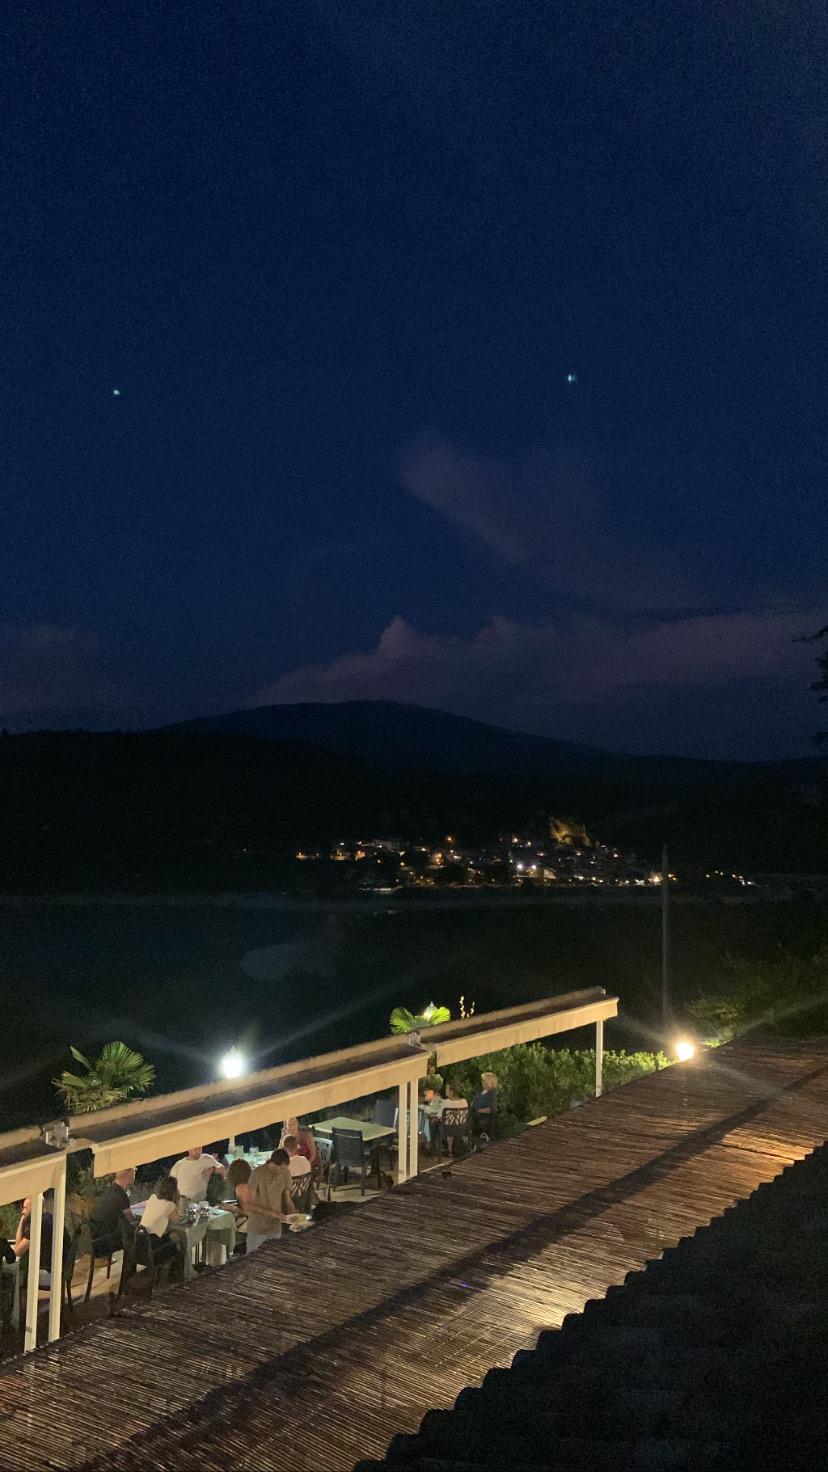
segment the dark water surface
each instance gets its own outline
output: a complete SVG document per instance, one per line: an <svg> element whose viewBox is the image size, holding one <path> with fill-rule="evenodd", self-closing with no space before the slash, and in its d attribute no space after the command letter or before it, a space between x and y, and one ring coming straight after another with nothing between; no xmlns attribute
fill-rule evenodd
<svg viewBox="0 0 828 1472"><path fill-rule="evenodd" d="M393 1005L420 1007L432 999L456 1012L461 993L481 1011L577 987L600 984L620 993L624 1015L609 1043L647 1047L659 1004L660 936L658 906L645 909L551 906L434 910L269 911L209 905L89 903L0 904L0 985L3 1001L0 1031L0 1130L55 1114L51 1077L70 1064L69 1042L87 1050L116 1037L139 1049L156 1065L158 1089L185 1087L215 1077L218 1056L236 1041L260 1068L384 1034ZM749 909L698 904L676 909L673 923L676 993L691 996L718 976L722 952L772 946L803 933L791 905Z"/></svg>

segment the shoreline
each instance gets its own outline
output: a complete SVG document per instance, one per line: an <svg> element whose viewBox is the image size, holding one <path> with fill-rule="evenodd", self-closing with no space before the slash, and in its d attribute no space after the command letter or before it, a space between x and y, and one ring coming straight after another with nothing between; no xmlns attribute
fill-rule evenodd
<svg viewBox="0 0 828 1472"><path fill-rule="evenodd" d="M136 908L227 909L309 913L326 912L390 913L427 912L451 909L498 908L519 908L549 905L576 908L599 906L661 907L661 889L654 888L640 893L585 890L575 894L523 893L462 893L405 897L398 894L383 894L345 899L308 898L263 892L169 893L134 893L26 894L0 893L0 907L24 909L51 906L67 908L106 907L117 908ZM703 895L671 892L670 905L751 905L772 903L787 904L791 901L783 895Z"/></svg>

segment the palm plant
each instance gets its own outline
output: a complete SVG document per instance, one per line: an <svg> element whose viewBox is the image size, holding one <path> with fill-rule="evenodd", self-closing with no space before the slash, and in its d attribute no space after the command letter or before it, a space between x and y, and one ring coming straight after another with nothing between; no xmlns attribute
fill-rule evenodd
<svg viewBox="0 0 828 1472"><path fill-rule="evenodd" d="M69 1113L91 1112L125 1100L135 1094L146 1093L155 1080L155 1068L138 1053L119 1040L104 1045L97 1057L92 1061L70 1044L70 1051L74 1059L83 1066L86 1072L79 1074L65 1070L53 1081Z"/></svg>
<svg viewBox="0 0 828 1472"><path fill-rule="evenodd" d="M432 1002L418 1015L411 1013L406 1007L395 1007L390 1016L389 1023L392 1033L407 1033L438 1025L452 1020L449 1008L439 1007Z"/></svg>

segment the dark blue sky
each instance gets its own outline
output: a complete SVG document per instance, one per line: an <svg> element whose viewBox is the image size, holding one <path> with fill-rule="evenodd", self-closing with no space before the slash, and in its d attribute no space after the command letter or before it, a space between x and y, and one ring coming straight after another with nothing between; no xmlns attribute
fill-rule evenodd
<svg viewBox="0 0 828 1472"><path fill-rule="evenodd" d="M751 7L442 0L205 0L94 4L42 0L7 8L3 20L3 391L0 650L7 670L0 719L14 729L46 724L144 725L267 699L400 698L616 748L749 756L805 753L820 713L808 689L814 650L792 639L826 621L826 175L823 90L828 18L822 0Z"/></svg>

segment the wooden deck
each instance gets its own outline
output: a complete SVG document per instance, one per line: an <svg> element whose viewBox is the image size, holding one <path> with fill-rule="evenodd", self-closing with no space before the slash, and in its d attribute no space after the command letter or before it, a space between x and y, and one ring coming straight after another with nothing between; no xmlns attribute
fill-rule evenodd
<svg viewBox="0 0 828 1472"><path fill-rule="evenodd" d="M534 1341L538 1334L654 1256L822 1142L828 1132L828 1040L742 1043L636 1082L443 1172L428 1174L301 1237L289 1238L108 1322L10 1364L0 1376L0 1466L4 1472L69 1468L100 1472L182 1468L200 1472L298 1472L304 1468L350 1469L360 1456L381 1456L395 1430L415 1430L426 1408L451 1405L459 1390Z"/></svg>

